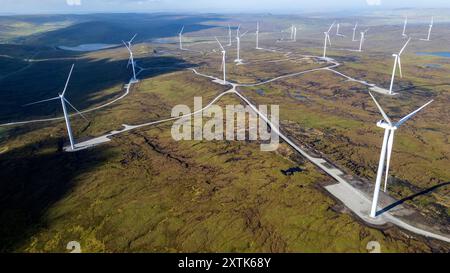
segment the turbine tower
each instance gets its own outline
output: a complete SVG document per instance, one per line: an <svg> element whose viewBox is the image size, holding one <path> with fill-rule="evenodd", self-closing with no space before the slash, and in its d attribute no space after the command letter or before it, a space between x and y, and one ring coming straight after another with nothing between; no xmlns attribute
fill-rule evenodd
<svg viewBox="0 0 450 273"><path fill-rule="evenodd" d="M391 55L395 58L393 70L391 80L389 92L390 95L394 94L392 92L395 75L397 69L397 65L398 65L400 77L402 78L403 76L402 72L401 59L401 55L410 41L411 41L411 39L410 37L398 54L393 54Z"/></svg>
<svg viewBox="0 0 450 273"><path fill-rule="evenodd" d="M294 40L294 24L292 24L291 27L291 40Z"/></svg>
<svg viewBox="0 0 450 273"><path fill-rule="evenodd" d="M71 69L70 71L63 90L57 97L52 98L31 103L25 105L23 106L28 106L38 104L45 102L56 100L60 100L66 124L66 126L70 142L70 146L72 151L76 150L75 149L75 143L71 127L69 115L67 111L66 103L71 107L87 121L86 117L71 104L65 97L65 96L70 79L74 68L74 64L72 64Z"/></svg>
<svg viewBox="0 0 450 273"><path fill-rule="evenodd" d="M338 22L336 29L336 36L345 37L345 35L339 33L340 28L340 24Z"/></svg>
<svg viewBox="0 0 450 273"><path fill-rule="evenodd" d="M406 15L404 23L402 36L405 37L409 36L406 34L406 29L408 21L408 17Z"/></svg>
<svg viewBox="0 0 450 273"><path fill-rule="evenodd" d="M296 42L297 40L297 28L295 25L294 28L293 41Z"/></svg>
<svg viewBox="0 0 450 273"><path fill-rule="evenodd" d="M353 42L356 41L355 38L357 28L358 24L359 23L356 23L353 29L353 33L352 40Z"/></svg>
<svg viewBox="0 0 450 273"><path fill-rule="evenodd" d="M237 48L237 59L234 61L238 64L242 64L242 60L243 61L240 57L240 44L241 38L245 36L248 33L246 32L241 35L240 32L240 25L239 25L236 32Z"/></svg>
<svg viewBox="0 0 450 273"><path fill-rule="evenodd" d="M232 32L231 27L228 23L228 31L229 41L228 46L232 46Z"/></svg>
<svg viewBox="0 0 450 273"><path fill-rule="evenodd" d="M423 41L430 41L431 32L433 27L434 18L432 16L428 31L428 34L427 39L420 39Z"/></svg>
<svg viewBox="0 0 450 273"><path fill-rule="evenodd" d="M323 58L325 59L326 57L327 45L327 41L329 41L329 34L328 32L324 32L325 37L324 44Z"/></svg>
<svg viewBox="0 0 450 273"><path fill-rule="evenodd" d="M259 22L257 22L256 37L256 49L261 49L259 46Z"/></svg>
<svg viewBox="0 0 450 273"><path fill-rule="evenodd" d="M122 41L129 52L130 56L128 61L127 68L131 63L133 75L132 82L137 82L135 66L136 65L134 59L134 55L132 51L132 43L135 38L138 35L136 34L135 34L132 39L126 42Z"/></svg>
<svg viewBox="0 0 450 273"><path fill-rule="evenodd" d="M377 173L375 186L371 210L369 217L376 218L377 214L377 209L379 193L381 185L381 180L385 169L385 179L384 192L387 188L387 182L389 170L395 131L404 123L411 118L428 105L434 100L432 100L427 103L413 112L404 117L394 124L392 122L383 110L373 95L369 91L369 93L383 117L385 119L378 122L377 126L386 130L385 131L381 152L379 164Z"/></svg>
<svg viewBox="0 0 450 273"><path fill-rule="evenodd" d="M183 25L178 35L179 37L179 49L182 50L183 50L183 46L182 41L183 33L185 26Z"/></svg>
<svg viewBox="0 0 450 273"><path fill-rule="evenodd" d="M222 50L222 61L221 68L223 72L223 84L224 84L228 83L226 81L226 51L220 42L217 38L216 36L215 38L219 45Z"/></svg>
<svg viewBox="0 0 450 273"><path fill-rule="evenodd" d="M361 32L360 35L361 35L360 39L359 52L362 52L362 47L364 42L365 36L365 32Z"/></svg>

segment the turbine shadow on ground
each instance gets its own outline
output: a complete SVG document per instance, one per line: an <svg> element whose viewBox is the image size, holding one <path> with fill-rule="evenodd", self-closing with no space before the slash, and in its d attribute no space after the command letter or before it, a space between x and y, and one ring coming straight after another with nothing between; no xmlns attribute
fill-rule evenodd
<svg viewBox="0 0 450 273"><path fill-rule="evenodd" d="M59 103L48 103L26 107L21 106L27 103L56 96L62 89L72 61L50 61L34 65L28 70L4 80L0 88L0 123L31 120L41 118L52 118L62 116L61 107ZM123 95L125 91L123 87L129 80L131 72L127 67L127 59L121 60L102 59L98 60L86 59L79 59L75 61L75 69L67 93L68 99L81 111L104 104ZM139 78L143 80L165 74L180 71L186 68L196 66L176 57L150 57L136 58L137 63L145 68L153 68L139 73ZM164 69L158 69L161 65Z"/></svg>
<svg viewBox="0 0 450 273"><path fill-rule="evenodd" d="M37 230L47 225L45 216L49 208L67 195L76 183L77 177L103 164L109 155L99 150L84 151L80 153L68 153L62 152L63 140L58 138L52 138L42 141L35 142L19 148L11 150L1 155L0 170L0 252L8 252L21 247L25 240L31 238Z"/></svg>
<svg viewBox="0 0 450 273"><path fill-rule="evenodd" d="M430 193L439 188L450 185L450 182L444 182L446 183L439 184L414 194L410 196L404 198L391 204L377 212L377 215L379 215L392 209L406 202L407 201L411 201L415 198Z"/></svg>

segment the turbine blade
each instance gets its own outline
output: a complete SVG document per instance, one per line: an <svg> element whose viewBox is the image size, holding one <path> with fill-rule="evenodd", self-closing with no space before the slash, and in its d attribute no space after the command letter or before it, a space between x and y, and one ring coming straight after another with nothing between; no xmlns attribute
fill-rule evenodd
<svg viewBox="0 0 450 273"><path fill-rule="evenodd" d="M218 39L219 38L215 37L216 40L220 46L223 51L225 51L224 47L222 45Z"/></svg>
<svg viewBox="0 0 450 273"><path fill-rule="evenodd" d="M410 38L409 38L401 50L400 49L399 56L400 56L406 48L406 47L410 41L412 39Z"/></svg>
<svg viewBox="0 0 450 273"><path fill-rule="evenodd" d="M388 124L392 126L392 123L390 119L384 111L378 102L372 94L370 91L369 93L376 105L386 122L388 122Z"/></svg>
<svg viewBox="0 0 450 273"><path fill-rule="evenodd" d="M331 43L330 36L327 32L327 36L326 34L328 42L331 47Z"/></svg>
<svg viewBox="0 0 450 273"><path fill-rule="evenodd" d="M333 22L329 28L327 32L329 33L335 24L337 22Z"/></svg>
<svg viewBox="0 0 450 273"><path fill-rule="evenodd" d="M180 30L179 35L182 35L185 27L183 24L181 31Z"/></svg>
<svg viewBox="0 0 450 273"><path fill-rule="evenodd" d="M386 193L387 187L387 183L389 172L391 156L392 152L394 136L394 130L390 130L390 133L388 141L387 154L387 158L385 174L385 179L384 190Z"/></svg>
<svg viewBox="0 0 450 273"><path fill-rule="evenodd" d="M402 57L398 56L397 60L399 68L400 77L403 78L402 69L401 62L401 58Z"/></svg>
<svg viewBox="0 0 450 273"><path fill-rule="evenodd" d="M244 33L240 36L241 38L245 36L248 32L247 30L245 33Z"/></svg>
<svg viewBox="0 0 450 273"><path fill-rule="evenodd" d="M137 34L136 34L132 37L131 41L130 39L128 43L131 44L134 40L136 38Z"/></svg>
<svg viewBox="0 0 450 273"><path fill-rule="evenodd" d="M78 114L82 116L83 118L84 119L89 122L89 120L78 110L65 98L64 97L64 101L75 110Z"/></svg>
<svg viewBox="0 0 450 273"><path fill-rule="evenodd" d="M128 45L125 41L122 41L125 46L126 47L129 52L130 50L130 49Z"/></svg>
<svg viewBox="0 0 450 273"><path fill-rule="evenodd" d="M64 96L68 86L74 67L74 65L73 63L67 79L64 89L62 93L62 96Z"/></svg>
<svg viewBox="0 0 450 273"><path fill-rule="evenodd" d="M434 101L435 100L432 100L430 101L424 105L413 112L404 117L400 120L397 122L395 126L398 127L400 126L415 115L424 108Z"/></svg>
<svg viewBox="0 0 450 273"><path fill-rule="evenodd" d="M59 97L55 97L53 98L47 99L31 103L29 103L22 106L24 107L37 104L50 101L57 100L61 98Z"/></svg>

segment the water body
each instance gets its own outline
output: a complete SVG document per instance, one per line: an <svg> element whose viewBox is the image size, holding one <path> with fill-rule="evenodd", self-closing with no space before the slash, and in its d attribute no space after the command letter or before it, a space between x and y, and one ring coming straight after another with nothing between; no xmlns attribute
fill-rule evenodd
<svg viewBox="0 0 450 273"><path fill-rule="evenodd" d="M415 54L420 55L430 56L445 57L450 58L450 52L418 52Z"/></svg>
<svg viewBox="0 0 450 273"><path fill-rule="evenodd" d="M116 44L103 44L99 43L97 44L84 44L73 47L64 46L60 46L57 48L64 50L81 52L85 52L96 51L111 48L119 46Z"/></svg>
<svg viewBox="0 0 450 273"><path fill-rule="evenodd" d="M261 96L264 96L265 93L263 89L258 89L257 91L256 89L256 93Z"/></svg>
<svg viewBox="0 0 450 273"><path fill-rule="evenodd" d="M179 42L173 39L162 38L158 38L156 39L152 39L151 42L157 44L174 44Z"/></svg>
<svg viewBox="0 0 450 273"><path fill-rule="evenodd" d="M443 67L439 64L426 64L425 67L428 68L438 68Z"/></svg>

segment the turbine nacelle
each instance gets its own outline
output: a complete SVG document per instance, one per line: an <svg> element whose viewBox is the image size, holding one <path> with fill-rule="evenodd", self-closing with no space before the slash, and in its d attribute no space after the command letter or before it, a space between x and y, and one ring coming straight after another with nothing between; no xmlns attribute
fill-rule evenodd
<svg viewBox="0 0 450 273"><path fill-rule="evenodd" d="M385 120L382 120L378 121L376 125L381 128L388 130L394 130L394 131L398 129L398 127L391 125L387 122Z"/></svg>

